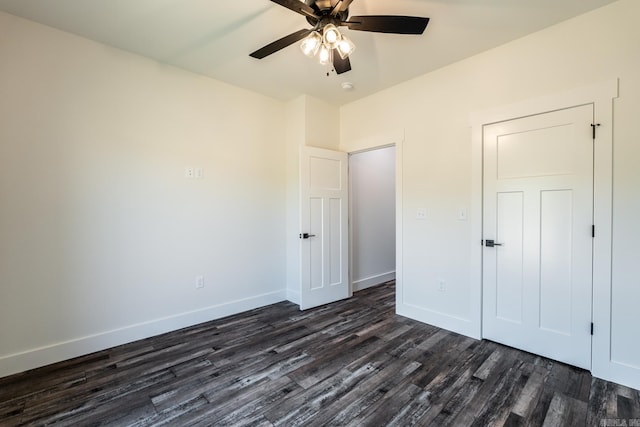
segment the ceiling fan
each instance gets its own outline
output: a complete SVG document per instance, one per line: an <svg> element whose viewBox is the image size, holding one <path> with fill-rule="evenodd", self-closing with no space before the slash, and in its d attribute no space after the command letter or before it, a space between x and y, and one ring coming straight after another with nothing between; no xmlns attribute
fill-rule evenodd
<svg viewBox="0 0 640 427"><path fill-rule="evenodd" d="M292 44L302 40L301 49L308 56L313 57L317 55L321 64L332 64L336 73L341 74L351 70L349 56L355 48L354 44L337 29L341 26L352 30L384 33L417 35L423 34L430 18L407 16L383 15L354 16L349 19L349 8L354 0L270 0L305 17L313 29L302 29L273 42L250 54L252 58L262 59Z"/></svg>

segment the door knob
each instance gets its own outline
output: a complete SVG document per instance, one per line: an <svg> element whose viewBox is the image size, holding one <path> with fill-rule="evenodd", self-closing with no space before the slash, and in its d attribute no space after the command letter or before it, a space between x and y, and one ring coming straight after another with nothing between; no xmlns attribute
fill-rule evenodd
<svg viewBox="0 0 640 427"><path fill-rule="evenodd" d="M301 235L300 233L300 238L303 239L310 239L308 238L313 237L317 236L315 234L303 233Z"/></svg>
<svg viewBox="0 0 640 427"><path fill-rule="evenodd" d="M485 246L488 247L502 246L504 244L500 243L496 243L494 242L496 241L487 239L486 241L485 239Z"/></svg>

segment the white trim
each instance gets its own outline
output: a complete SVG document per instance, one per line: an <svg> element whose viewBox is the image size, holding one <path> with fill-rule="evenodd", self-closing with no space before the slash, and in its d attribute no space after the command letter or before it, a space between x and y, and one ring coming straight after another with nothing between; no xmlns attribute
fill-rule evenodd
<svg viewBox="0 0 640 427"><path fill-rule="evenodd" d="M103 350L113 347L210 321L280 302L285 300L285 290L255 296L197 310L133 325L93 335L54 344L18 353L0 357L0 378L10 375Z"/></svg>
<svg viewBox="0 0 640 427"><path fill-rule="evenodd" d="M348 154L350 156L382 149L388 148L395 147L395 142L391 142L393 143L384 144L384 145L368 147L368 148L359 149L355 151L349 151ZM397 140L397 137L391 140ZM374 141L378 141L378 139L374 139Z"/></svg>
<svg viewBox="0 0 640 427"><path fill-rule="evenodd" d="M404 144L404 132L403 137L396 143L396 313L402 315L402 308L404 291L403 274L403 211L403 166Z"/></svg>
<svg viewBox="0 0 640 427"><path fill-rule="evenodd" d="M482 289L482 221L483 207L482 203L483 187L483 118L479 118L480 122L472 122L471 173L471 205L469 214L471 234L470 245L470 281L469 285L470 295L470 319L473 325L473 333L472 337L478 339L482 339L482 302L483 298Z"/></svg>
<svg viewBox="0 0 640 427"><path fill-rule="evenodd" d="M352 290L355 292L362 290L394 280L396 276L395 271L379 274L362 279L352 282Z"/></svg>
<svg viewBox="0 0 640 427"><path fill-rule="evenodd" d="M472 113L470 115L470 123L475 132L478 126L482 126L529 116L573 107L581 105L591 104L595 102L601 102L608 99L606 103L610 103L612 98L618 98L618 80L614 79L604 82L578 88L562 93L543 96L508 105Z"/></svg>
<svg viewBox="0 0 640 427"><path fill-rule="evenodd" d="M370 136L352 141L349 143L347 152L350 154L356 154L362 152L393 146L404 140L405 133L404 129L395 129L392 131Z"/></svg>
<svg viewBox="0 0 640 427"><path fill-rule="evenodd" d="M594 161L594 220L597 232L594 242L593 277L593 320L596 326L592 342L592 372L594 376L640 389L640 371L611 360L611 280L613 173L613 99L618 98L618 79L608 81L575 89L564 93L541 97L506 106L471 114L470 119L472 130L472 195L471 218L472 224L471 281L470 285L475 306L482 308L482 249L480 245L482 238L482 141L483 127L489 124L582 105L593 104L596 123L600 123L595 146ZM481 326L482 313L480 309L474 312L474 322Z"/></svg>

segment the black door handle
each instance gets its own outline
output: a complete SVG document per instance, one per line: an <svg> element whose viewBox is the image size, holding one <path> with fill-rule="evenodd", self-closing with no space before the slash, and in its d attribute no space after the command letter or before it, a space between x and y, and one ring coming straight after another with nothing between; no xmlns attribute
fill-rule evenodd
<svg viewBox="0 0 640 427"><path fill-rule="evenodd" d="M317 235L306 233L302 233L301 235L300 233L300 238L303 239L309 239L310 237L314 237Z"/></svg>
<svg viewBox="0 0 640 427"><path fill-rule="evenodd" d="M496 243L494 242L496 241L487 239L486 241L485 239L485 246L488 247L502 246L504 244L500 243Z"/></svg>

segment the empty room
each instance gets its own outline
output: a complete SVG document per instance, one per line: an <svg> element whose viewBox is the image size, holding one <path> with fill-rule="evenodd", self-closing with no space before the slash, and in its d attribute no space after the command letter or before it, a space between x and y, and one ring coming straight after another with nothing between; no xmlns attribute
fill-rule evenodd
<svg viewBox="0 0 640 427"><path fill-rule="evenodd" d="M220 426L225 425L640 426L640 135L640 0L247 0L232 2L193 0L0 0L0 425Z"/></svg>

